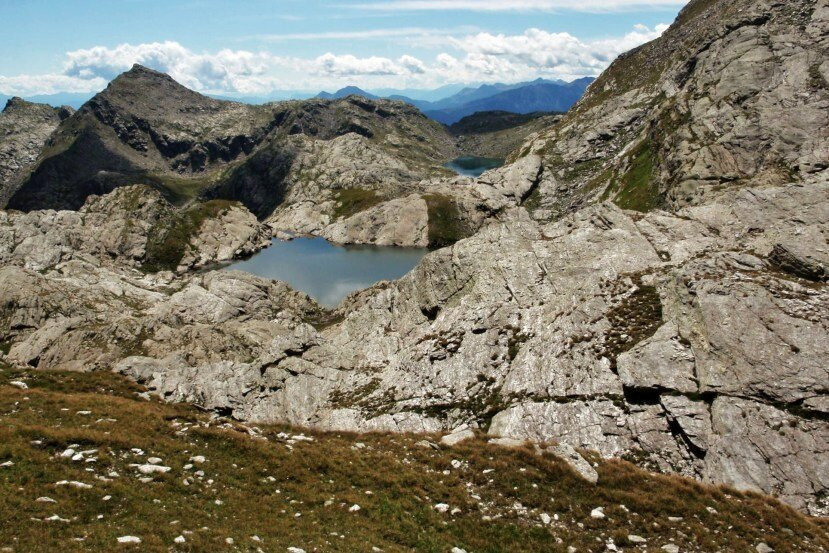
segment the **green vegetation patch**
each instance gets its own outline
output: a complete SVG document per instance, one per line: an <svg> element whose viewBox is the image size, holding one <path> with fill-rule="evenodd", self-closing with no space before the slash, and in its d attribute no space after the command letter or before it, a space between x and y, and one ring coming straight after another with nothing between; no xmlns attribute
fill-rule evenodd
<svg viewBox="0 0 829 553"><path fill-rule="evenodd" d="M335 204L333 215L335 219L346 219L358 213L366 210L382 202L382 198L374 190L370 190L357 188L337 189L334 194Z"/></svg>
<svg viewBox="0 0 829 553"><path fill-rule="evenodd" d="M208 175L202 175L194 177L181 177L169 175L157 175L155 174L144 177L147 181L158 187L167 200L175 204L182 204L198 197L200 193L208 188L220 179L220 176L214 174Z"/></svg>
<svg viewBox="0 0 829 553"><path fill-rule="evenodd" d="M647 139L633 149L630 155L630 164L628 169L609 190L617 191L613 200L615 204L624 209L646 212L657 207L660 201L659 192L655 179L653 178L655 159L652 143Z"/></svg>
<svg viewBox="0 0 829 553"><path fill-rule="evenodd" d="M210 200L173 213L170 217L161 219L150 231L145 257L142 268L146 272L151 273L166 270L174 271L178 266L184 255L192 237L198 232L202 224L206 219L215 218L232 206L234 202L223 200Z"/></svg>
<svg viewBox="0 0 829 553"><path fill-rule="evenodd" d="M451 197L441 194L427 194L422 197L427 204L428 220L428 231L429 247L435 249L449 246L469 235L469 229L462 219L459 207Z"/></svg>
<svg viewBox="0 0 829 553"><path fill-rule="evenodd" d="M530 212L534 212L536 210L540 208L541 204L542 197L541 193L540 186L536 185L531 189L531 191L522 202L522 206Z"/></svg>
<svg viewBox="0 0 829 553"><path fill-rule="evenodd" d="M663 322L663 314L661 301L658 291L654 286L644 285L639 278L634 278L634 283L637 287L635 292L624 298L608 312L607 317L611 324L611 328L607 332L607 340L603 354L610 359L612 368L615 372L617 357L633 348L637 344L654 335Z"/></svg>
<svg viewBox="0 0 829 553"><path fill-rule="evenodd" d="M812 88L816 90L821 89L829 89L829 85L820 70L820 65L814 63L809 69L810 84Z"/></svg>

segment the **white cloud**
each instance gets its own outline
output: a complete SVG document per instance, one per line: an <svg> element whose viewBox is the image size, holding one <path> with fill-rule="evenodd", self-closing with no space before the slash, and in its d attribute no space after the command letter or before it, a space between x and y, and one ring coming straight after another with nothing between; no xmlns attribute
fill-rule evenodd
<svg viewBox="0 0 829 553"><path fill-rule="evenodd" d="M331 53L327 53L315 59L317 74L329 76L355 76L372 75L377 76L400 75L404 74L405 69L390 59L382 57L373 56L365 58L358 58L352 55L335 55Z"/></svg>
<svg viewBox="0 0 829 553"><path fill-rule="evenodd" d="M223 50L213 53L197 53L176 42L169 41L134 45L124 44L111 48L101 46L67 52L63 74L0 76L0 93L27 96L60 92L93 92L102 89L108 81L137 63L165 72L184 85L201 92L231 95L261 96L282 90L315 90L336 88L351 84L367 88L426 88L461 82L516 82L540 77L569 79L598 74L620 53L659 36L668 26L660 24L654 28L638 25L623 36L592 41L584 41L568 33L552 33L539 29L529 29L518 35L493 34L481 32L444 38L445 51L441 51L431 60L423 60L407 54L394 59L380 56L359 57L346 53L327 53L316 58L280 57L267 52L253 52L241 50Z"/></svg>
<svg viewBox="0 0 829 553"><path fill-rule="evenodd" d="M263 75L276 58L266 53L255 53L244 51L222 50L214 54L197 54L176 42L167 41L135 45L125 44L110 48L100 46L68 52L64 73L69 76L81 78L93 78L98 77L109 80L138 63L169 74L184 85L198 90L215 92L228 91L244 91L248 80L255 80Z"/></svg>
<svg viewBox="0 0 829 553"><path fill-rule="evenodd" d="M47 94L53 94L61 92L82 93L94 92L100 90L106 86L107 80L100 78L87 79L58 74L0 76L0 92L7 95L28 96Z"/></svg>
<svg viewBox="0 0 829 553"><path fill-rule="evenodd" d="M689 0L391 0L380 2L368 2L346 5L353 8L376 11L478 11L485 12L508 11L520 11L524 12L537 11L551 12L558 11L603 12L614 12L634 9L675 8L685 5Z"/></svg>
<svg viewBox="0 0 829 553"><path fill-rule="evenodd" d="M480 33L453 40L455 47L468 55L462 60L466 68L489 75L514 76L548 73L562 77L577 77L597 74L621 53L660 36L668 25L658 25L653 30L638 24L633 31L621 37L585 42L568 33L551 33L538 29L529 29L520 35L511 35Z"/></svg>
<svg viewBox="0 0 829 553"><path fill-rule="evenodd" d="M398 59L398 63L404 68L411 73L420 74L426 73L427 69L426 65L420 60L412 56L408 55L403 55Z"/></svg>

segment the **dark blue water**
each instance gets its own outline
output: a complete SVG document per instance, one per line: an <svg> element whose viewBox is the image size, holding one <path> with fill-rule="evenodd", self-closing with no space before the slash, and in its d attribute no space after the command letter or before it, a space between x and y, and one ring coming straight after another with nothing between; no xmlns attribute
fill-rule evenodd
<svg viewBox="0 0 829 553"><path fill-rule="evenodd" d="M296 289L305 292L322 304L331 307L335 306L350 292L366 288L381 280L395 280L410 271L426 253L427 249L368 246L337 246L321 238L297 238L290 241L273 240L272 245L248 259L225 266L226 270L241 270L260 276L286 282Z"/></svg>
<svg viewBox="0 0 829 553"><path fill-rule="evenodd" d="M471 156L461 156L443 165L461 175L476 178L488 170L503 166L504 160L500 159Z"/></svg>

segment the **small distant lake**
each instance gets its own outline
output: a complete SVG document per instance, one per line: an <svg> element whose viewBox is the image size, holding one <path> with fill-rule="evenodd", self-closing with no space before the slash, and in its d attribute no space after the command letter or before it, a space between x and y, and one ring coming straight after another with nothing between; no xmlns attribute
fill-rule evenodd
<svg viewBox="0 0 829 553"><path fill-rule="evenodd" d="M461 156L443 165L461 175L476 178L488 170L503 166L504 160L502 159L491 158L472 156Z"/></svg>
<svg viewBox="0 0 829 553"><path fill-rule="evenodd" d="M224 267L225 270L240 270L263 277L284 281L297 290L303 291L325 306L334 307L351 292L366 288L381 280L395 280L409 272L427 252L427 249L371 246L340 246L332 244L322 238L304 237L288 241L273 239L271 246L246 259Z"/></svg>

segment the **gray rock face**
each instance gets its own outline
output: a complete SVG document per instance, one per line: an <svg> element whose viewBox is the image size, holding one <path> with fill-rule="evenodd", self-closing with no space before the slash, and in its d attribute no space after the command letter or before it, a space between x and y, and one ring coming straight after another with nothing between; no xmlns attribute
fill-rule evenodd
<svg viewBox="0 0 829 553"><path fill-rule="evenodd" d="M76 258L98 264L113 264L139 266L147 255L149 238L176 213L157 191L138 185L119 189L104 197L92 196L79 211L41 211L26 213L11 213L0 211L0 262L19 264L29 269L40 271L54 267L61 262ZM178 266L180 271L225 261L255 252L269 244L270 229L258 222L254 216L242 206L231 205L216 216L206 218L189 238Z"/></svg>
<svg viewBox="0 0 829 553"><path fill-rule="evenodd" d="M573 447L565 443L563 444L558 444L547 449L547 451L564 460L578 474L590 483L595 484L598 482L598 474L588 461L583 458Z"/></svg>
<svg viewBox="0 0 829 553"><path fill-rule="evenodd" d="M620 57L589 89L581 101L560 122L527 143L515 155L537 152L544 154L544 186L541 190L539 218L564 213L600 199L611 199L624 208L647 210L656 207L678 208L704 204L735 187L781 184L826 171L829 157L829 110L827 12L825 0L740 0L728 3L696 0L689 3L674 24L662 37Z"/></svg>
<svg viewBox="0 0 829 553"><path fill-rule="evenodd" d="M630 455L653 467L774 494L811 513L825 513L827 431L825 343L829 343L829 288L784 272L766 259L776 244L796 242L798 236L822 237L829 223L829 182L736 191L727 201L686 209L680 217L658 212L639 217L608 204L585 209L554 223L539 224L515 207L470 238L430 254L405 278L355 295L340 309L341 322L325 327L325 314L305 297L280 284L236 273L151 277L90 264L77 255L40 275L10 264L0 274L5 333L12 337L11 359L41 367L88 369L108 365L142 382L170 401L190 401L244 419L352 430L445 431L465 425L484 427L491 435L595 450L606 456ZM811 242L815 250L827 251L826 238Z"/></svg>
<svg viewBox="0 0 829 553"><path fill-rule="evenodd" d="M459 223L470 235L488 222L498 218L509 208L519 205L538 184L541 172L541 157L529 154L510 166L489 171L477 179L464 178L423 180L404 189L389 182L378 185L382 193L393 197L342 219L335 219L329 215L335 204L330 193L317 189L300 188L306 195L294 200L276 212L268 221L277 233L284 231L302 234L320 235L333 242L348 244L352 243L420 247L431 246L429 239L429 214L425 196L436 195L445 198L459 206ZM407 195L395 197L396 189L408 191ZM342 163L336 163L334 167L343 167Z"/></svg>
<svg viewBox="0 0 829 553"><path fill-rule="evenodd" d="M18 98L11 98L0 114L0 208L5 207L8 200L14 193L24 178L27 170L33 166L49 137L62 121L73 113L72 107L54 108L48 105L28 102Z"/></svg>

